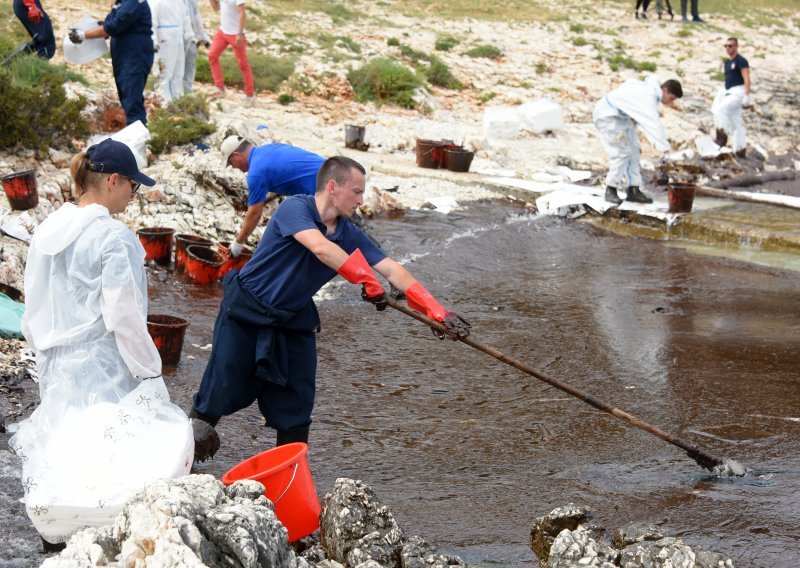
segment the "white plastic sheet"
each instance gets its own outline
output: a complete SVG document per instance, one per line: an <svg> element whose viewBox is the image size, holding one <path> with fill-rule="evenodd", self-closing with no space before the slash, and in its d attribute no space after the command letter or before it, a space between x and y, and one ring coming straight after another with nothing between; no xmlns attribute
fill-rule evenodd
<svg viewBox="0 0 800 568"><path fill-rule="evenodd" d="M146 144L150 137L149 129L140 121L138 120L115 133L110 135L100 134L91 136L87 141L87 146L91 146L100 142L108 138L124 143L129 147L135 156L138 168L141 169L147 166Z"/></svg>

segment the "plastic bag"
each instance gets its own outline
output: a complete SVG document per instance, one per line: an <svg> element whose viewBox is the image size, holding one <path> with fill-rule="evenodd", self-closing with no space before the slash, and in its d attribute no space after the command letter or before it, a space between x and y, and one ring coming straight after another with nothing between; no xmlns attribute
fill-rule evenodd
<svg viewBox="0 0 800 568"><path fill-rule="evenodd" d="M89 63L102 57L109 49L108 45L105 39L100 38L96 39L88 39L79 44L73 44L68 37L63 37L62 46L65 60L70 63L81 64ZM72 27L80 31L85 31L97 27L97 20L88 14Z"/></svg>
<svg viewBox="0 0 800 568"><path fill-rule="evenodd" d="M25 308L24 304L13 300L5 294L0 293L0 337L7 338L22 338L21 327L21 319L24 313Z"/></svg>
<svg viewBox="0 0 800 568"><path fill-rule="evenodd" d="M106 135L100 134L92 136L87 140L87 145L91 146L100 142L108 138L124 143L129 147L135 156L138 168L141 169L147 166L146 149L146 144L150 137L150 132L142 122L137 120L137 121L127 126L121 130L111 135Z"/></svg>

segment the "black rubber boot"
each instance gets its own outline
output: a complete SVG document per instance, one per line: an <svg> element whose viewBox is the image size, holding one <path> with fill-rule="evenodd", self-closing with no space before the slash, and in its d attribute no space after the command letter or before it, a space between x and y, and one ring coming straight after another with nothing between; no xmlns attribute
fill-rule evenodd
<svg viewBox="0 0 800 568"><path fill-rule="evenodd" d="M279 446L296 442L308 443L310 427L306 426L290 429L292 430L277 430L276 442L276 446Z"/></svg>
<svg viewBox="0 0 800 568"><path fill-rule="evenodd" d="M741 158L745 158L747 154L747 153L746 149L741 149L735 152L736 157Z"/></svg>
<svg viewBox="0 0 800 568"><path fill-rule="evenodd" d="M608 186L607 185L605 193L605 201L618 205L622 203L622 199L618 196L616 187Z"/></svg>
<svg viewBox="0 0 800 568"><path fill-rule="evenodd" d="M720 129L716 129L715 136L715 141L717 145L721 147L727 144L728 137L724 130Z"/></svg>
<svg viewBox="0 0 800 568"><path fill-rule="evenodd" d="M649 197L641 192L638 186L628 186L626 200L627 201L646 204L652 203L654 201Z"/></svg>
<svg viewBox="0 0 800 568"><path fill-rule="evenodd" d="M48 541L41 537L43 548L43 553L53 553L63 551L66 547L66 542L58 543L52 543Z"/></svg>

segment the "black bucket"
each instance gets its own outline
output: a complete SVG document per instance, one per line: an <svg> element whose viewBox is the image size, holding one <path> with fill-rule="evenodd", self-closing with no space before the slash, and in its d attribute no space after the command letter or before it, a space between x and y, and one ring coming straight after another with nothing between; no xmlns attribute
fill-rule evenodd
<svg viewBox="0 0 800 568"><path fill-rule="evenodd" d="M444 164L447 169L454 172L468 172L472 161L474 157L474 152L465 149L456 147L458 148L444 148Z"/></svg>

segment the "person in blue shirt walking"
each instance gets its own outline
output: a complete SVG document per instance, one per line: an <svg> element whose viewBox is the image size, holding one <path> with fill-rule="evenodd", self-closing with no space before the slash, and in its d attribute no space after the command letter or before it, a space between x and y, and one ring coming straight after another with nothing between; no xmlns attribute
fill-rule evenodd
<svg viewBox="0 0 800 568"><path fill-rule="evenodd" d="M733 151L740 157L744 157L746 153L746 130L742 119L743 109L750 106L749 98L751 87L751 80L749 63L738 51L738 39L734 37L729 37L724 44L728 57L724 64L725 85L719 89L712 105L712 110L716 132L716 141L719 146L725 146L730 139Z"/></svg>
<svg viewBox="0 0 800 568"><path fill-rule="evenodd" d="M39 57L47 59L51 59L54 55L56 50L55 40L52 23L49 17L43 8L39 0L13 0L13 7L14 13L23 25L32 39L27 49L29 52L36 52Z"/></svg>
<svg viewBox="0 0 800 568"><path fill-rule="evenodd" d="M152 17L150 8L147 2L142 0L116 0L101 26L86 31L72 30L69 35L69 40L76 44L82 43L83 39L94 39L111 37L111 50L112 66L119 99L126 115L126 122L128 126L139 119L145 125L147 120L143 94L147 79L153 65L154 57L154 46L152 36Z"/></svg>
<svg viewBox="0 0 800 568"><path fill-rule="evenodd" d="M312 152L286 144L272 143L257 147L241 136L232 135L226 138L221 145L224 163L247 173L248 193L248 207L241 230L230 247L230 254L235 257L239 256L244 244L255 229L261 219L268 192L289 196L300 194L315 195L317 173L324 162L325 158Z"/></svg>
<svg viewBox="0 0 800 568"><path fill-rule="evenodd" d="M379 311L386 308L384 289L372 269L405 294L409 306L444 324L451 339L468 336L471 327L464 319L444 307L401 265L387 256L363 231L347 220L364 200L365 170L358 162L340 155L326 159L317 174L315 195L297 194L285 199L273 215L253 256L241 271L231 271L223 280L224 294L212 338L212 351L190 413L196 440L196 459L201 461L212 456L220 444L213 427L220 419L257 402L267 426L277 430L277 445L293 442L308 442L315 393L316 359L316 335L321 322L312 298L319 289L338 274L349 282L362 285L362 298L374 304Z"/></svg>

